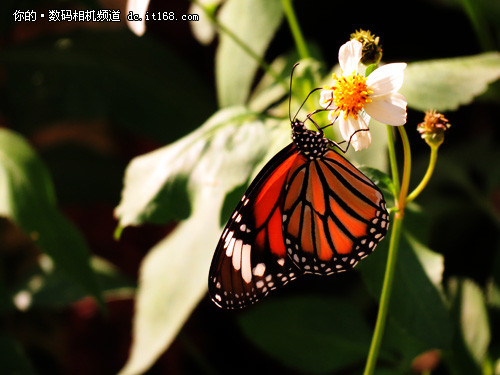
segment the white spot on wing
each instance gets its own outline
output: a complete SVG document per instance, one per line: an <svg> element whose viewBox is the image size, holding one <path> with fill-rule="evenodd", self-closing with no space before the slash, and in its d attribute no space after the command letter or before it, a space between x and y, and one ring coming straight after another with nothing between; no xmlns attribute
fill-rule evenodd
<svg viewBox="0 0 500 375"><path fill-rule="evenodd" d="M241 260L243 241L241 240L236 240L234 247L232 258L232 261L233 267L236 271L240 270L241 266Z"/></svg>
<svg viewBox="0 0 500 375"><path fill-rule="evenodd" d="M231 257L233 254L234 246L235 242L235 238L232 238L228 244L226 251L226 255L227 257ZM229 233L232 234L232 232Z"/></svg>
<svg viewBox="0 0 500 375"><path fill-rule="evenodd" d="M251 255L251 245L245 243L242 247L242 270L241 268L242 276L243 280L247 283L250 283L252 279L251 264L250 253Z"/></svg>
<svg viewBox="0 0 500 375"><path fill-rule="evenodd" d="M233 231L230 231L225 240L225 243L224 248L228 248L227 247L234 233Z"/></svg>
<svg viewBox="0 0 500 375"><path fill-rule="evenodd" d="M266 267L264 263L259 263L254 267L253 271L253 274L256 276L263 276L265 271Z"/></svg>

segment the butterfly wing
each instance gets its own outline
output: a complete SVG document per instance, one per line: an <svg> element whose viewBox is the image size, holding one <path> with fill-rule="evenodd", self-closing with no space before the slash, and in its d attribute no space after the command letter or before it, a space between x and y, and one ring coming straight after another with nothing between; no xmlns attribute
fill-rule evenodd
<svg viewBox="0 0 500 375"><path fill-rule="evenodd" d="M242 308L259 300L278 287L287 283L298 275L299 271L286 255L282 229L282 208L285 182L289 177L290 168L300 156L292 143L280 152L268 162L249 187L236 208L225 228L217 246L209 274L209 292L213 301L220 307L229 309Z"/></svg>
<svg viewBox="0 0 500 375"><path fill-rule="evenodd" d="M288 255L295 265L305 273L327 275L347 270L355 266L359 260L370 254L387 232L389 220L385 202L382 194L375 184L344 158L333 150L329 150L323 157L307 162L295 161L286 184L283 212L283 231Z"/></svg>

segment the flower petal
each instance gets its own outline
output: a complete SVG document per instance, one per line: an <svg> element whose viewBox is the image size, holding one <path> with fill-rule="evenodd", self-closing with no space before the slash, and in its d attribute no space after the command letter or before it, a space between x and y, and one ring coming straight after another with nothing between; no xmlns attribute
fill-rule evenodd
<svg viewBox="0 0 500 375"><path fill-rule="evenodd" d="M366 82L369 89L374 92L368 96L371 98L396 92L402 87L404 76L404 71L406 67L406 63L394 63L392 64L388 64L381 67L372 72L367 78Z"/></svg>
<svg viewBox="0 0 500 375"><path fill-rule="evenodd" d="M374 98L372 102L365 105L365 110L369 116L382 123L390 125L404 125L406 122L407 113L406 112L407 100L402 94L396 93L386 95Z"/></svg>
<svg viewBox="0 0 500 375"><path fill-rule="evenodd" d="M329 121L333 123L334 122L337 120L338 116L335 110L331 110L328 114L328 117Z"/></svg>
<svg viewBox="0 0 500 375"><path fill-rule="evenodd" d="M339 119L339 129L344 140L352 145L356 151L367 148L371 143L371 135L369 130L363 131L357 131L363 129L368 129L368 127L362 116L358 116L358 120L348 116L346 120L342 112Z"/></svg>
<svg viewBox="0 0 500 375"><path fill-rule="evenodd" d="M339 52L339 62L343 75L348 75L352 74L357 71L359 63L361 59L362 55L362 45L359 41L355 40L351 40L340 47Z"/></svg>
<svg viewBox="0 0 500 375"><path fill-rule="evenodd" d="M319 104L324 108L332 108L334 105L333 101L334 95L334 94L333 90L329 89L325 89L321 91L320 96Z"/></svg>
<svg viewBox="0 0 500 375"><path fill-rule="evenodd" d="M127 3L127 10L126 8L127 15L131 10L135 14L141 15L141 21L129 21L127 17L127 24L131 31L137 35L141 36L145 33L146 27L146 23L144 15L148 9L149 4L150 0L128 0Z"/></svg>

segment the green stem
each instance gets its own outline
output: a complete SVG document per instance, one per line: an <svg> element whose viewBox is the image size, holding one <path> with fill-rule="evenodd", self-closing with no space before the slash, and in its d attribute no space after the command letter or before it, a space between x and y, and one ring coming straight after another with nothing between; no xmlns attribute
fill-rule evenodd
<svg viewBox="0 0 500 375"><path fill-rule="evenodd" d="M387 125L386 126L388 141L388 146L389 158L391 170L391 174L393 182L394 188L394 195L396 202L396 206L400 190L400 184L398 168L397 160L396 155L393 134L392 132L394 127Z"/></svg>
<svg viewBox="0 0 500 375"><path fill-rule="evenodd" d="M399 126L398 129L402 140L403 146L404 159L403 172L403 176L401 184L401 188L399 196L398 207L399 210L403 215L406 204L406 201L408 193L410 179L411 165L411 153L409 141L406 131L404 126Z"/></svg>
<svg viewBox="0 0 500 375"><path fill-rule="evenodd" d="M283 9L296 45L300 58L303 59L309 58L310 56L307 46L296 17L292 4L292 0L282 0Z"/></svg>
<svg viewBox="0 0 500 375"><path fill-rule="evenodd" d="M385 327L389 305L392 286L394 276L400 237L401 235L401 228L403 220L403 216L400 212L396 212L394 218L392 226L387 263L385 273L380 300L376 324L364 372L363 375L371 375L374 373L375 367L379 352Z"/></svg>
<svg viewBox="0 0 500 375"><path fill-rule="evenodd" d="M199 6L210 20L220 31L228 36L237 45L243 50L258 63L259 66L269 74L287 90L288 90L288 85L286 81L276 72L272 69L270 65L267 63L255 52L241 39L229 29L218 20L206 7L197 0L189 0Z"/></svg>
<svg viewBox="0 0 500 375"><path fill-rule="evenodd" d="M392 130L388 128L388 133L389 143L388 143L391 167L395 189L399 190L399 198L396 204L397 211L395 212L392 226L386 267L379 304L378 314L365 368L364 375L373 375L375 368L381 345L386 323L395 271L396 267L397 255L404 216L404 212L409 185L411 166L411 154L408 137L403 126L397 127L401 136L403 147L404 160L402 181L400 186L397 170L397 166L394 148L394 143L392 135Z"/></svg>
<svg viewBox="0 0 500 375"><path fill-rule="evenodd" d="M406 201L409 202L413 201L424 189L428 183L434 171L437 159L439 145L431 145L431 151L430 158L427 170L424 176L418 186L407 196Z"/></svg>
<svg viewBox="0 0 500 375"><path fill-rule="evenodd" d="M488 26L490 26L486 20L482 11L482 5L476 1L472 0L461 0L460 2L471 23L474 30L478 39L482 49L485 51L495 50L495 44L493 39L490 34Z"/></svg>

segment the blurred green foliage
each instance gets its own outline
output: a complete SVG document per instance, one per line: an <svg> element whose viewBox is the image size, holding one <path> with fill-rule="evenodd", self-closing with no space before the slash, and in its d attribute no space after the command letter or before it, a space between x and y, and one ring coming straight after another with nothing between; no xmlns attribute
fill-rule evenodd
<svg viewBox="0 0 500 375"><path fill-rule="evenodd" d="M33 342L25 333L33 325L74 307L86 296L94 297L105 316L113 300L134 298L133 339L128 363L120 356L122 374L145 373L174 342L181 328L186 353L196 362L185 368L193 373L234 373L235 363L250 374L268 367L275 372L360 374L369 343L387 255L388 238L352 273L324 279L310 278L247 311L235 314L216 311L204 301L209 264L222 226L247 185L268 159L290 142L287 92L289 71L299 57L289 40L281 0L228 0L212 9L214 18L254 53L253 57L219 27L219 41L206 48L206 56L185 53L183 41L176 45L154 34L154 23L143 38L133 35L122 22L119 26L26 24L13 22L13 9L50 9L54 3L4 1L1 6L0 89L0 230L2 245L0 275L0 355L3 374L60 373L69 367L52 354L42 355L57 364L49 366L32 352ZM435 374L500 374L500 335L498 331L500 299L500 175L497 118L499 101L500 52L499 8L497 2L447 1L440 5L418 1L421 11L449 13L463 21L449 35L468 25L467 57L451 45L439 44L443 54L430 56L410 43L394 53L404 18L380 36L388 58L410 59L403 89L410 107L408 133L424 116L419 112L431 108L447 112L453 127L441 151L433 179L416 204L409 206L400 249L388 321L377 374L409 374L418 366L418 355L438 349ZM346 20L323 22L330 14L341 14L342 4L315 5L311 22L298 10L297 17L311 28L305 30L313 56L303 60L295 73L291 108L298 108L310 89L329 81L336 52L354 28L388 25L387 19L373 20L360 13L359 25ZM127 235L127 226L178 224L170 234L156 243L145 233L139 242L148 251L139 266L138 283L112 262L131 253L114 253L111 243L114 228L101 224L99 213L92 209L89 221L106 233L85 238L85 223L72 223L71 206L91 208L100 204L114 206L121 246L134 245ZM368 151L347 154L382 188L389 204L393 201L387 167L385 130L372 123L374 142ZM411 138L415 151L414 182L424 172L429 154L415 133ZM203 326L194 332L182 328L202 300L193 317ZM91 0L77 4L89 8L106 7ZM255 57L268 63L273 72L262 70ZM478 49L470 45L471 30L475 30ZM317 106L311 98L303 112ZM56 5L67 9L77 5L64 2ZM314 5L296 2L300 10ZM212 67L216 76L205 77ZM113 212L104 212L111 222ZM187 2L179 6L187 13Z"/></svg>

